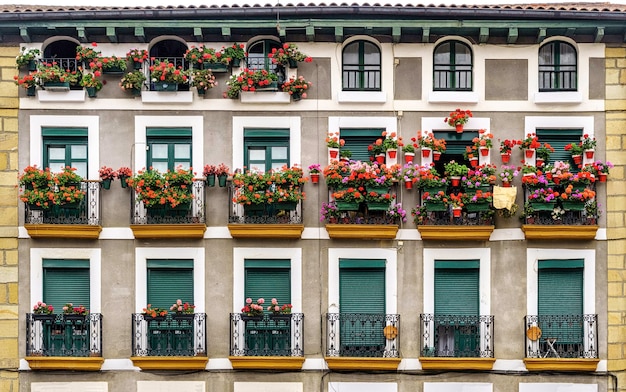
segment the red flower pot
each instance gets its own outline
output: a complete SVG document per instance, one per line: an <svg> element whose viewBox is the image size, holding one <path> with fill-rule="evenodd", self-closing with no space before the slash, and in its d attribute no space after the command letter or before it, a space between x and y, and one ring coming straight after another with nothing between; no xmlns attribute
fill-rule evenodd
<svg viewBox="0 0 626 392"><path fill-rule="evenodd" d="M607 180L607 174L605 173L600 173L598 174L599 178L599 182L606 182Z"/></svg>
<svg viewBox="0 0 626 392"><path fill-rule="evenodd" d="M409 190L413 188L413 182L411 181L405 181L405 188Z"/></svg>
<svg viewBox="0 0 626 392"><path fill-rule="evenodd" d="M423 147L422 150L422 156L423 158L427 158L430 157L431 149L426 147Z"/></svg>
<svg viewBox="0 0 626 392"><path fill-rule="evenodd" d="M536 166L538 167L542 167L544 164L544 160L541 158L537 158L536 161Z"/></svg>
<svg viewBox="0 0 626 392"><path fill-rule="evenodd" d="M482 156L485 157L489 155L489 148L483 147L481 147L480 150Z"/></svg>
<svg viewBox="0 0 626 392"><path fill-rule="evenodd" d="M470 158L470 166L474 168L478 166L478 158L476 157Z"/></svg>
<svg viewBox="0 0 626 392"><path fill-rule="evenodd" d="M312 173L311 176L311 182L315 184L319 183L319 177L320 177L319 173Z"/></svg>
<svg viewBox="0 0 626 392"><path fill-rule="evenodd" d="M502 163L506 164L509 163L511 154L509 153L505 153L507 154L501 154Z"/></svg>
<svg viewBox="0 0 626 392"><path fill-rule="evenodd" d="M385 156L383 155L378 155L376 156L376 160L379 164L383 164L385 161Z"/></svg>
<svg viewBox="0 0 626 392"><path fill-rule="evenodd" d="M574 163L578 165L582 163L582 156L580 155L573 155L572 158L574 162Z"/></svg>
<svg viewBox="0 0 626 392"><path fill-rule="evenodd" d="M414 158L414 153L404 153L405 164L406 163L412 163Z"/></svg>
<svg viewBox="0 0 626 392"><path fill-rule="evenodd" d="M511 186L510 182L506 181L503 181L502 184L503 187L511 187Z"/></svg>
<svg viewBox="0 0 626 392"><path fill-rule="evenodd" d="M456 132L458 133L462 133L464 129L464 125L463 124L459 124L455 126Z"/></svg>
<svg viewBox="0 0 626 392"><path fill-rule="evenodd" d="M534 156L535 150L536 149L525 149L525 157L528 158L532 158Z"/></svg>
<svg viewBox="0 0 626 392"><path fill-rule="evenodd" d="M393 149L395 150L388 150L387 152L389 156L391 159L395 159L397 154L397 150Z"/></svg>
<svg viewBox="0 0 626 392"><path fill-rule="evenodd" d="M461 215L461 211L463 210L459 207L455 208L453 208L453 217L460 217Z"/></svg>
<svg viewBox="0 0 626 392"><path fill-rule="evenodd" d="M331 160L332 159L336 159L338 156L339 150L335 148L329 148L329 152Z"/></svg>
<svg viewBox="0 0 626 392"><path fill-rule="evenodd" d="M434 151L433 153L433 157L434 161L439 161L439 160L441 156L441 152L437 151Z"/></svg>
<svg viewBox="0 0 626 392"><path fill-rule="evenodd" d="M587 159L593 159L595 151L592 149L588 150L585 150L585 155Z"/></svg>
<svg viewBox="0 0 626 392"><path fill-rule="evenodd" d="M455 186L459 186L460 182L460 177L454 176L452 176L450 177L452 186L457 187Z"/></svg>

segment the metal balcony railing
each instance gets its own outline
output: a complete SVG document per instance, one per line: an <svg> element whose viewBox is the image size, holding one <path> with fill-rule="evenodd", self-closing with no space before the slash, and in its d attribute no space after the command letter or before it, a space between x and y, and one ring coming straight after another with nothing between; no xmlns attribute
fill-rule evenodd
<svg viewBox="0 0 626 392"><path fill-rule="evenodd" d="M159 208L150 207L146 208L142 202L137 200L136 195L133 190L131 224L176 224L199 223L205 223L205 184L204 180L194 180L192 186L192 191L193 199L190 205L185 207L181 206L177 209L173 209L166 206Z"/></svg>
<svg viewBox="0 0 626 392"><path fill-rule="evenodd" d="M55 314L46 315L42 314L27 314L26 321L26 356L95 357L102 356L102 314L93 313L86 316Z"/></svg>
<svg viewBox="0 0 626 392"><path fill-rule="evenodd" d="M326 355L330 357L374 357L399 358L399 338L400 314L350 313L326 313L327 327L326 335L327 339Z"/></svg>
<svg viewBox="0 0 626 392"><path fill-rule="evenodd" d="M251 224L302 224L302 210L303 206L302 201L267 204L258 204L244 205L233 202L233 200L238 188L237 186L231 185L229 188L229 223L234 224L238 223Z"/></svg>
<svg viewBox="0 0 626 392"><path fill-rule="evenodd" d="M421 325L420 329L421 341L420 352L423 357L457 357L494 358L494 316L487 315L473 316L450 315L420 314Z"/></svg>
<svg viewBox="0 0 626 392"><path fill-rule="evenodd" d="M45 64L57 64L61 68L65 70L74 71L78 71L80 66L82 65L82 62L77 60L76 58L58 58L54 57L52 58L42 58L38 63Z"/></svg>
<svg viewBox="0 0 626 392"><path fill-rule="evenodd" d="M152 318L141 313L132 315L132 356L205 356L207 351L206 346L206 313L185 314L181 315L169 314Z"/></svg>
<svg viewBox="0 0 626 392"><path fill-rule="evenodd" d="M239 313L230 313L230 356L283 356L300 357L304 356L304 314L296 313L276 315L266 314L259 316L249 316Z"/></svg>
<svg viewBox="0 0 626 392"><path fill-rule="evenodd" d="M444 211L426 211L422 218L421 224L428 225L455 226L475 226L492 225L494 212L492 209L481 211L470 211L462 210L459 216L454 216L451 206Z"/></svg>
<svg viewBox="0 0 626 392"><path fill-rule="evenodd" d="M597 224L598 215L596 206L596 212L592 213L593 209L587 209L586 204L590 201L579 203L565 202L562 200L556 200L550 203L528 203L528 195L533 192L534 187L523 186L525 203L529 205L532 211L524 211L525 215L524 220L524 224L547 225L593 225ZM563 191L564 187L557 185L550 186L558 191ZM595 191L595 184L587 185L591 189Z"/></svg>
<svg viewBox="0 0 626 392"><path fill-rule="evenodd" d="M597 314L586 314L584 315L529 315L525 316L526 357L531 358L598 358L597 335Z"/></svg>
<svg viewBox="0 0 626 392"><path fill-rule="evenodd" d="M142 68L145 74L146 78L146 82L150 91L155 90L152 80L150 72L150 67L154 65L156 61L163 62L167 61L168 63L173 64L176 68L180 68L184 70L189 70L191 67L190 63L183 57L159 57L155 58L150 58L149 63L147 67ZM183 84L179 86L179 90L182 91L188 90L190 84Z"/></svg>
<svg viewBox="0 0 626 392"><path fill-rule="evenodd" d="M54 205L47 209L35 209L26 205L25 212L25 223L30 224L77 224L100 225L101 207L100 195L101 189L99 181L82 181L80 185L82 191L86 193L85 198L79 203L75 205Z"/></svg>
<svg viewBox="0 0 626 392"><path fill-rule="evenodd" d="M455 69L451 69L451 66L445 65L435 65L434 78L434 91L471 91L472 87L472 72L471 65L459 65L455 66Z"/></svg>

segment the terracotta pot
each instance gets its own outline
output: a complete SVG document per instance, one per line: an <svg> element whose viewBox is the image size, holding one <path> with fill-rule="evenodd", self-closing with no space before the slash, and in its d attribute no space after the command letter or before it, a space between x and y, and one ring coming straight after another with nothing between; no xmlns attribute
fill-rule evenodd
<svg viewBox="0 0 626 392"><path fill-rule="evenodd" d="M431 149L426 147L422 147L422 156L423 158L427 158L430 157Z"/></svg>
<svg viewBox="0 0 626 392"><path fill-rule="evenodd" d="M511 154L509 153L505 154L501 154L502 163L506 164L509 163Z"/></svg>
<svg viewBox="0 0 626 392"><path fill-rule="evenodd" d="M380 164L386 163L385 162L385 155L377 155L376 157L376 161Z"/></svg>
<svg viewBox="0 0 626 392"><path fill-rule="evenodd" d="M412 163L414 158L415 153L407 153L409 152L405 153L404 154L405 163Z"/></svg>
<svg viewBox="0 0 626 392"><path fill-rule="evenodd" d="M470 166L474 168L478 166L478 158L476 157L470 158Z"/></svg>
<svg viewBox="0 0 626 392"><path fill-rule="evenodd" d="M316 184L319 183L319 177L320 177L319 173L312 173L311 175L311 179L312 183Z"/></svg>
<svg viewBox="0 0 626 392"><path fill-rule="evenodd" d="M335 148L329 148L329 152L331 160L332 159L336 159L338 157L339 149Z"/></svg>
<svg viewBox="0 0 626 392"><path fill-rule="evenodd" d="M459 207L455 208L453 208L453 217L460 217L461 215L461 211L463 210Z"/></svg>
<svg viewBox="0 0 626 392"><path fill-rule="evenodd" d="M439 161L439 160L441 156L441 152L437 151L434 151L433 153L433 157L434 161Z"/></svg>
<svg viewBox="0 0 626 392"><path fill-rule="evenodd" d="M397 150L393 149L387 151L388 154L391 159L395 159L397 154Z"/></svg>
<svg viewBox="0 0 626 392"><path fill-rule="evenodd" d="M585 150L585 155L587 159L593 159L595 151L592 149L588 150Z"/></svg>
<svg viewBox="0 0 626 392"><path fill-rule="evenodd" d="M464 125L463 124L459 124L455 126L456 132L458 133L462 133L464 129Z"/></svg>
<svg viewBox="0 0 626 392"><path fill-rule="evenodd" d="M525 157L528 158L532 158L534 156L535 150L536 149L525 149Z"/></svg>
<svg viewBox="0 0 626 392"><path fill-rule="evenodd" d="M536 167L542 167L544 164L544 160L541 158L537 158L536 161Z"/></svg>
<svg viewBox="0 0 626 392"><path fill-rule="evenodd" d="M578 165L582 163L582 155L573 155L572 158L574 162L574 163Z"/></svg>
<svg viewBox="0 0 626 392"><path fill-rule="evenodd" d="M457 187L455 186L459 186L460 182L460 177L456 176L452 176L450 177L451 181L451 185Z"/></svg>
<svg viewBox="0 0 626 392"><path fill-rule="evenodd" d="M483 147L481 147L480 150L481 155L484 157L488 156L489 154L489 148Z"/></svg>
<svg viewBox="0 0 626 392"><path fill-rule="evenodd" d="M600 173L598 174L599 180L599 182L606 182L607 180L607 174L605 173Z"/></svg>
<svg viewBox="0 0 626 392"><path fill-rule="evenodd" d="M413 188L413 182L411 181L405 181L405 188L409 190Z"/></svg>

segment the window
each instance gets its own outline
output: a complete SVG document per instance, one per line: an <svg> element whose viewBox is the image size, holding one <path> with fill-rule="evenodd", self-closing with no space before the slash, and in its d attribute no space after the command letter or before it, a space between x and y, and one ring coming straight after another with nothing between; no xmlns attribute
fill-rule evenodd
<svg viewBox="0 0 626 392"><path fill-rule="evenodd" d="M478 131L466 130L461 133L457 133L453 130L449 131L434 131L433 133L435 138L440 139L444 139L446 142L446 149L439 161L433 162L437 171L442 175L444 172L444 164L453 160L457 162L462 163L469 167L470 167L470 162L465 159L463 155L467 148L465 147L473 145L472 140L476 137L478 137Z"/></svg>
<svg viewBox="0 0 626 392"><path fill-rule="evenodd" d="M54 172L60 172L64 167L68 166L76 168L76 173L82 177L87 179L88 169L88 130L85 128L42 128L43 146L43 163L44 167L48 167Z"/></svg>
<svg viewBox="0 0 626 392"><path fill-rule="evenodd" d="M172 304L179 298L184 302L194 303L193 260L183 259L147 259L147 302L154 307L169 309Z"/></svg>
<svg viewBox="0 0 626 392"><path fill-rule="evenodd" d="M182 166L183 169L188 169L192 163L192 132L191 128L147 128L147 143L148 147L147 162L147 167L151 167L163 173L169 170L173 171Z"/></svg>
<svg viewBox="0 0 626 392"><path fill-rule="evenodd" d="M339 263L339 305L341 324L341 347L340 356L371 357L382 356L385 348L385 339L383 332L385 325L385 260L377 259L348 259L340 258Z"/></svg>
<svg viewBox="0 0 626 392"><path fill-rule="evenodd" d="M43 275L43 302L53 306L56 313L62 313L64 304L71 303L77 306L84 305L88 310L90 307L90 275L89 260L75 259L71 260L57 259L42 259Z"/></svg>
<svg viewBox="0 0 626 392"><path fill-rule="evenodd" d="M381 91L381 56L380 49L373 43L366 41L355 41L345 46L342 55L342 81L343 91Z"/></svg>
<svg viewBox="0 0 626 392"><path fill-rule="evenodd" d="M536 132L539 142L549 144L554 148L554 152L550 154L549 161L545 164L552 164L556 161L562 161L570 164L571 171L578 172L578 165L575 164L571 156L571 152L564 149L565 146L570 143L579 143L584 131L580 129L537 129Z"/></svg>
<svg viewBox="0 0 626 392"><path fill-rule="evenodd" d="M577 91L577 53L575 48L571 45L565 42L559 41L554 41L542 46L539 50L539 91Z"/></svg>
<svg viewBox="0 0 626 392"><path fill-rule="evenodd" d="M61 68L76 71L78 70L78 65L80 65L76 59L76 49L79 44L79 41L61 40L53 41L43 49L43 54L42 61L49 62L56 62Z"/></svg>
<svg viewBox="0 0 626 392"><path fill-rule="evenodd" d="M290 159L289 137L290 131L287 129L244 129L244 165L247 169L256 171L265 172L271 170L278 170L285 165L289 165Z"/></svg>
<svg viewBox="0 0 626 392"><path fill-rule="evenodd" d="M342 129L340 132L340 137L345 141L345 145L341 148L344 150L349 150L352 154L351 159L355 160L366 161L370 161L370 154L367 147L378 139L383 137L381 135L384 129Z"/></svg>
<svg viewBox="0 0 626 392"><path fill-rule="evenodd" d="M434 54L434 70L433 87L435 91L472 91L472 83L473 61L471 49L467 44L457 41L448 41L438 45L435 49Z"/></svg>
<svg viewBox="0 0 626 392"><path fill-rule="evenodd" d="M175 64L176 67L182 66L184 69L188 69L189 65L185 63L184 55L187 50L187 45L178 40L166 39L167 40L162 40L155 43L150 47L149 54L150 58L162 61L166 60L171 63Z"/></svg>
<svg viewBox="0 0 626 392"><path fill-rule="evenodd" d="M436 342L437 356L466 357L477 357L481 356L476 351L479 341L479 329L477 324L479 312L479 260L445 261L435 259L435 278L434 283Z"/></svg>
<svg viewBox="0 0 626 392"><path fill-rule="evenodd" d="M272 63L271 59L268 56L274 48L278 49L282 46L278 41L267 39L257 41L249 45L247 53L247 67L252 70L266 70L276 72L277 65Z"/></svg>

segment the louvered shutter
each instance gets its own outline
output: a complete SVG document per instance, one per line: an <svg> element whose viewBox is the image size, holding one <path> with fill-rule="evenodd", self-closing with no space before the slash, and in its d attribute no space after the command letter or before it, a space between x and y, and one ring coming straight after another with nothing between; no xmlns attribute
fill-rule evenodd
<svg viewBox="0 0 626 392"><path fill-rule="evenodd" d="M366 260L340 259L340 313L370 313L385 314L385 260Z"/></svg>
<svg viewBox="0 0 626 392"><path fill-rule="evenodd" d="M167 309L179 298L184 302L194 303L193 288L193 260L148 260L147 299L148 303L155 307Z"/></svg>
<svg viewBox="0 0 626 392"><path fill-rule="evenodd" d="M254 302L259 298L264 298L265 302L265 310L271 303L271 299L275 297L280 305L292 303L291 302L290 260L245 260L245 290L241 305L243 308L245 298L251 298Z"/></svg>
<svg viewBox="0 0 626 392"><path fill-rule="evenodd" d="M90 279L89 260L69 260L43 259L43 297L42 301L53 306L55 313L62 313L62 308L64 304L71 303L77 306L84 305L88 310L90 307Z"/></svg>
<svg viewBox="0 0 626 392"><path fill-rule="evenodd" d="M538 311L539 315L581 315L583 312L583 273L582 260L539 260L538 285Z"/></svg>
<svg viewBox="0 0 626 392"><path fill-rule="evenodd" d="M571 157L571 152L564 149L565 146L570 143L579 143L584 131L580 129L561 129L557 130L553 129L537 129L536 132L538 139L541 143L549 143L555 150L551 155L548 163L552 164L556 161L562 161L570 164L572 171L577 172L579 168L574 163Z"/></svg>
<svg viewBox="0 0 626 392"><path fill-rule="evenodd" d="M342 149L351 151L352 155L350 159L368 162L370 155L368 149L369 145L374 143L378 139L382 138L382 133L385 129L340 129L340 138L344 140L345 143Z"/></svg>
<svg viewBox="0 0 626 392"><path fill-rule="evenodd" d="M479 260L471 260L469 261L435 261L435 314L442 315L479 315Z"/></svg>

